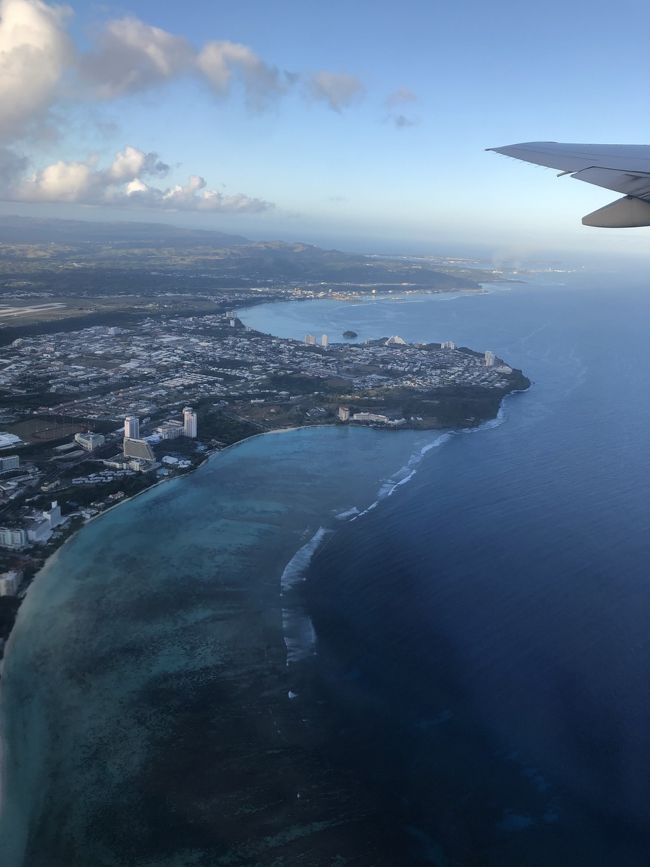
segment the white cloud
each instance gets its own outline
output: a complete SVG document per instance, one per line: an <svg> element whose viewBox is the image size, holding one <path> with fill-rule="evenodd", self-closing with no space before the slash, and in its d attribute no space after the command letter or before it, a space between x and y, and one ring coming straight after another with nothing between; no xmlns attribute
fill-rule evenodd
<svg viewBox="0 0 650 867"><path fill-rule="evenodd" d="M18 188L18 194L14 200L48 202L75 202L89 200L93 197L93 187L97 186L98 180L89 163L59 161L48 166L25 181Z"/></svg>
<svg viewBox="0 0 650 867"><path fill-rule="evenodd" d="M82 78L93 86L95 95L104 99L111 99L159 85L187 71L193 62L194 50L187 40L132 17L109 21L98 39L97 47L80 58L79 68Z"/></svg>
<svg viewBox="0 0 650 867"><path fill-rule="evenodd" d="M308 91L312 99L325 102L333 111L340 112L362 97L365 89L360 79L355 76L345 73L335 73L322 70L313 74L308 81Z"/></svg>
<svg viewBox="0 0 650 867"><path fill-rule="evenodd" d="M249 46L231 41L208 41L199 50L183 37L130 16L105 22L91 48L80 54L66 31L72 11L65 5L38 0L0 0L0 199L30 202L70 202L213 211L263 211L273 206L267 202L240 194L231 195L209 188L202 177L193 174L185 184L163 188L153 180L167 174L170 168L155 155L129 145L118 153L108 166L99 169L93 160L57 160L26 177L28 159L19 152L29 137L53 130L58 110L86 107L89 123L89 99L118 99L164 85L185 76L203 81L221 99L240 89L250 110L264 109L302 81L304 96L340 112L360 98L365 88L358 78L343 72L320 71L308 77L282 70L266 62Z"/></svg>
<svg viewBox="0 0 650 867"><path fill-rule="evenodd" d="M403 110L405 106L411 105L417 101L417 95L407 87L400 87L386 98L385 103L388 110L387 120L392 123L399 129L416 125L420 121L412 115L405 114Z"/></svg>
<svg viewBox="0 0 650 867"><path fill-rule="evenodd" d="M146 153L135 147L128 145L121 151L117 153L108 171L108 176L116 182L128 180L143 174L154 174L163 177L169 170L169 166L158 159L157 153Z"/></svg>
<svg viewBox="0 0 650 867"><path fill-rule="evenodd" d="M273 207L270 203L241 194L227 195L207 188L206 182L201 176L191 175L187 183L163 189L146 183L141 177L161 175L161 167L167 168L154 153L147 153L129 145L116 155L108 169L96 169L93 160L64 162L59 161L36 172L30 177L11 183L6 187L2 198L9 201L32 202L60 202L99 205L113 205L176 210L236 212L260 212Z"/></svg>
<svg viewBox="0 0 650 867"><path fill-rule="evenodd" d="M27 132L44 118L66 68L72 63L74 51L63 26L70 10L63 6L50 6L40 0L0 0L0 137L7 139L19 137Z"/></svg>
<svg viewBox="0 0 650 867"><path fill-rule="evenodd" d="M409 103L417 102L417 96L413 91L405 87L400 87L389 95L385 100L386 104L389 109L394 109Z"/></svg>
<svg viewBox="0 0 650 867"><path fill-rule="evenodd" d="M294 80L294 76L283 74L275 67L267 64L249 47L242 44L225 41L213 41L206 44L196 57L196 64L198 69L206 79L214 93L221 97L229 93L233 80L239 79L244 89L249 107L258 110L267 106L271 100L283 94Z"/></svg>

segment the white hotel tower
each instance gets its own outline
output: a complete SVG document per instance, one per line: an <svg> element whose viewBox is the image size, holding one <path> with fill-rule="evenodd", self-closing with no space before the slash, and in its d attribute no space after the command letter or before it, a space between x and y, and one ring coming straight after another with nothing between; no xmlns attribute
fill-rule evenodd
<svg viewBox="0 0 650 867"><path fill-rule="evenodd" d="M183 433L185 437L197 438L197 416L190 406L183 409L183 424L184 428Z"/></svg>
<svg viewBox="0 0 650 867"><path fill-rule="evenodd" d="M125 418L124 431L124 439L139 439L139 418L135 416L128 416Z"/></svg>

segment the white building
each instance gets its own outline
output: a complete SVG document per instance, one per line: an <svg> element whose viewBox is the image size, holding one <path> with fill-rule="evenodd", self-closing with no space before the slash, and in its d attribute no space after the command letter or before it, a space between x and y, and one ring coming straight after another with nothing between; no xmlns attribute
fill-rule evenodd
<svg viewBox="0 0 650 867"><path fill-rule="evenodd" d="M197 438L197 416L190 406L183 409L183 420L184 436L192 438Z"/></svg>
<svg viewBox="0 0 650 867"><path fill-rule="evenodd" d="M351 420L356 422L371 423L373 422L378 423L387 423L389 420L386 415L367 412L359 412L351 415Z"/></svg>
<svg viewBox="0 0 650 867"><path fill-rule="evenodd" d="M28 540L34 543L46 543L50 538L52 534L52 530L48 518L34 519L27 528L27 536Z"/></svg>
<svg viewBox="0 0 650 867"><path fill-rule="evenodd" d="M495 366L496 358L495 353L490 351L486 351L484 357L484 362L486 367L491 367Z"/></svg>
<svg viewBox="0 0 650 867"><path fill-rule="evenodd" d="M84 449L91 452L105 443L105 437L101 434L88 431L85 433L77 433L75 436L75 441Z"/></svg>
<svg viewBox="0 0 650 867"><path fill-rule="evenodd" d="M345 422L349 421L350 417L350 410L348 406L339 406L338 413L338 417L340 421Z"/></svg>
<svg viewBox="0 0 650 867"><path fill-rule="evenodd" d="M133 458L128 463L129 468L135 472L147 472L153 469L159 465L154 461L153 463L147 459Z"/></svg>
<svg viewBox="0 0 650 867"><path fill-rule="evenodd" d="M19 570L10 570L0 575L0 596L13 596L17 594L23 577L23 572Z"/></svg>
<svg viewBox="0 0 650 867"><path fill-rule="evenodd" d="M139 418L135 416L128 416L125 418L124 431L124 439L139 439L140 435L139 428Z"/></svg>
<svg viewBox="0 0 650 867"><path fill-rule="evenodd" d="M304 341L306 345L315 345L316 341L316 340L315 336L311 334L307 334L305 337L305 341Z"/></svg>
<svg viewBox="0 0 650 867"><path fill-rule="evenodd" d="M50 511L43 511L43 516L48 522L51 529L53 529L60 525L63 521L61 513L61 508L57 501L52 501Z"/></svg>
<svg viewBox="0 0 650 867"><path fill-rule="evenodd" d="M184 435L184 422L177 420L168 420L159 426L156 431L160 436L162 440L168 440L177 438Z"/></svg>
<svg viewBox="0 0 650 867"><path fill-rule="evenodd" d="M443 349L454 350L457 348L455 342L450 340L446 341L444 341L441 345L442 350Z"/></svg>
<svg viewBox="0 0 650 867"><path fill-rule="evenodd" d="M385 345L406 345L407 341L405 341L401 336L395 335L390 337L386 340Z"/></svg>
<svg viewBox="0 0 650 867"><path fill-rule="evenodd" d="M321 345L323 348L327 348L329 343L329 339L327 334L323 334L321 338Z"/></svg>
<svg viewBox="0 0 650 867"><path fill-rule="evenodd" d="M0 457L0 472L4 472L10 470L18 468L20 464L20 459L18 455L10 455L5 457Z"/></svg>
<svg viewBox="0 0 650 867"><path fill-rule="evenodd" d="M13 549L21 548L26 546L28 541L27 534L24 529L4 528L0 528L0 546Z"/></svg>

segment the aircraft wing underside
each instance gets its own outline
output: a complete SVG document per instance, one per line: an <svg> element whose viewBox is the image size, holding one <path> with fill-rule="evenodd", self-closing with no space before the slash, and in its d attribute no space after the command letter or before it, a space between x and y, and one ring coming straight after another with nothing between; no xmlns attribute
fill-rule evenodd
<svg viewBox="0 0 650 867"><path fill-rule="evenodd" d="M568 174L572 177L604 188L623 193L624 197L584 217L582 221L584 225L604 227L634 227L650 225L650 145L617 145L567 144L552 142L531 142L489 149L498 153L535 164L560 170L560 175Z"/></svg>

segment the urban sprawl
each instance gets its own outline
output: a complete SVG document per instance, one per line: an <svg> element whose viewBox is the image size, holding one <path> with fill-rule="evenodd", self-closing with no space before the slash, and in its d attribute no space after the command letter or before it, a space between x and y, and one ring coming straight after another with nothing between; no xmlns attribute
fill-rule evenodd
<svg viewBox="0 0 650 867"><path fill-rule="evenodd" d="M362 343L343 342L339 335L307 335L303 341L278 338L247 329L234 312L146 319L131 327L92 326L78 331L23 337L0 349L0 596L21 596L31 576L67 536L95 515L158 481L193 469L210 453L247 436L277 428L314 424L367 424L388 429L476 424L494 413L494 407L506 393L527 386L527 380L491 352L479 353L458 347L452 342L411 345L398 336Z"/></svg>

